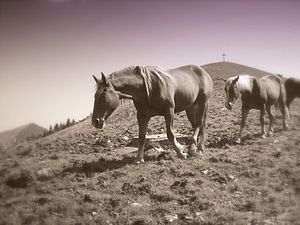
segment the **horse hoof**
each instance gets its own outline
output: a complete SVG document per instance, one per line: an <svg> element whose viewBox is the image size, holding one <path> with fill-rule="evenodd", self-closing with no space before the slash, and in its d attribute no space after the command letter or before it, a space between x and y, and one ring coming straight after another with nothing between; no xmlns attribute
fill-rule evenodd
<svg viewBox="0 0 300 225"><path fill-rule="evenodd" d="M177 153L177 157L183 159L187 159L188 154L186 153L180 152L182 153Z"/></svg>
<svg viewBox="0 0 300 225"><path fill-rule="evenodd" d="M271 132L268 132L267 136L270 137L272 137L274 135L273 132L269 131Z"/></svg>
<svg viewBox="0 0 300 225"><path fill-rule="evenodd" d="M267 135L263 134L262 133L261 138L265 139L267 137L265 136Z"/></svg>
<svg viewBox="0 0 300 225"><path fill-rule="evenodd" d="M134 164L140 165L138 164L144 164L145 163L144 159L136 159L134 160Z"/></svg>

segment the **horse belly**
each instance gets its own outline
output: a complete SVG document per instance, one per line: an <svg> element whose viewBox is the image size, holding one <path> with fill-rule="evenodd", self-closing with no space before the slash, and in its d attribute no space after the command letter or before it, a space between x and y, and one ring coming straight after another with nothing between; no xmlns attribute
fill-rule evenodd
<svg viewBox="0 0 300 225"><path fill-rule="evenodd" d="M180 112L185 110L195 102L198 96L198 91L192 89L192 90L181 91L176 93L175 94L174 101L175 99L175 112Z"/></svg>
<svg viewBox="0 0 300 225"><path fill-rule="evenodd" d="M271 86L270 84L267 88L267 103L271 105L275 104L277 102L280 97L280 87L279 85Z"/></svg>

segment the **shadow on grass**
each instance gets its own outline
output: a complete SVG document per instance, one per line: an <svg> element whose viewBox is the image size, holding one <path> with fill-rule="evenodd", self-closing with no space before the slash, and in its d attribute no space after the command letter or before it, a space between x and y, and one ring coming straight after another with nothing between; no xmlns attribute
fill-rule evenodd
<svg viewBox="0 0 300 225"><path fill-rule="evenodd" d="M135 157L124 156L121 160L115 159L107 159L102 157L96 161L79 163L74 163L72 167L67 168L62 172L79 173L84 173L87 177L91 177L94 173L102 173L107 171L114 170L121 168L129 164L136 165L138 166L138 164L134 164L134 161ZM154 161L156 160L156 156L151 156L145 155L145 161Z"/></svg>
<svg viewBox="0 0 300 225"><path fill-rule="evenodd" d="M227 148L228 146L237 145L239 144L237 143L235 138L229 137L231 138L225 137L219 139L215 138L211 139L213 140L208 140L208 145L207 143L206 147L211 148Z"/></svg>

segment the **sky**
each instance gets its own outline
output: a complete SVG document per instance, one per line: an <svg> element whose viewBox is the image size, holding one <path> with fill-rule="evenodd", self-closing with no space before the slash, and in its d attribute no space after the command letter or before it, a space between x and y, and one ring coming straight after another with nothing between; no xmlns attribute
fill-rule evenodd
<svg viewBox="0 0 300 225"><path fill-rule="evenodd" d="M101 72L107 74L134 65L158 65L164 68L173 68L188 64L202 65L222 61L222 54L226 53L228 61L237 63L288 76L300 77L300 1L294 0L105 0L0 0L0 131L9 129L32 122L47 128L52 124L64 122L69 118L79 120L89 115L93 109L93 97L95 85L92 75L100 76Z"/></svg>

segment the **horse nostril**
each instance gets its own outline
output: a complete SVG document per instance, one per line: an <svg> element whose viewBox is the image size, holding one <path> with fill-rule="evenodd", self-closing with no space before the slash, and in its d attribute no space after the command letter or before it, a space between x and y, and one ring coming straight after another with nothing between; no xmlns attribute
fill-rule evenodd
<svg viewBox="0 0 300 225"><path fill-rule="evenodd" d="M100 122L99 118L97 118L93 120L92 124L96 127L98 127L100 123Z"/></svg>
<svg viewBox="0 0 300 225"><path fill-rule="evenodd" d="M98 118L96 118L96 125L99 125L100 123L100 119Z"/></svg>

